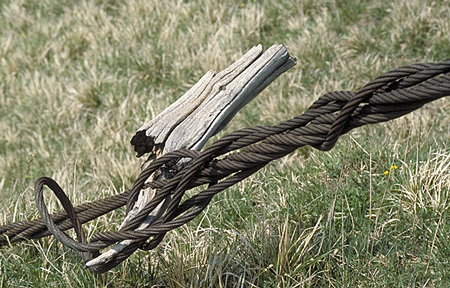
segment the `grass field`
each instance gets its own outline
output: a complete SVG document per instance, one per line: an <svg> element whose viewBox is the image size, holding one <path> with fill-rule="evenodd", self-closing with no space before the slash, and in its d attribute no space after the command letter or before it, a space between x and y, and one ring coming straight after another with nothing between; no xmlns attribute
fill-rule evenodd
<svg viewBox="0 0 450 288"><path fill-rule="evenodd" d="M275 124L301 114L317 98L329 91L357 89L376 76L393 68L416 62L439 61L450 57L450 0L353 1L349 0L215 1L204 0L186 1L19 1L0 1L0 224L37 217L32 188L37 177L48 176L57 180L75 204L118 193L131 187L139 172L141 159L136 158L129 140L137 129L179 97L209 69L220 71L256 44L284 44L298 64L277 80L242 110L219 136L247 126ZM450 99L441 99L407 116L385 124L362 127L342 137L330 152L322 152L306 147L270 164L252 177L216 196L205 212L188 224L168 234L160 247L150 252L137 252L119 267L104 275L96 276L82 269L83 263L76 253L58 243L53 237L16 244L0 250L0 287L450 287L450 117ZM119 210L84 226L88 234L117 228L124 216L124 210ZM53 211L62 207L48 195L49 206Z"/></svg>

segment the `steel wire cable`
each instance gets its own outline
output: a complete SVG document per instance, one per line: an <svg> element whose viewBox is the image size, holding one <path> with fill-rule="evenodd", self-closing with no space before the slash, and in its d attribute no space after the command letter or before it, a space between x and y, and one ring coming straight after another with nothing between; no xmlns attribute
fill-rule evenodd
<svg viewBox="0 0 450 288"><path fill-rule="evenodd" d="M43 237L52 234L65 245L82 253L84 261L88 261L97 255L101 249L123 240L131 239L136 241L107 262L91 268L94 272L102 273L116 266L138 249L149 250L154 249L162 240L166 233L189 222L202 212L216 194L232 186L253 174L272 161L280 158L307 144L323 152L332 149L341 135L363 125L380 123L400 117L413 111L432 101L450 95L450 59L437 63L419 63L394 69L376 78L357 91L338 91L325 94L317 100L301 115L274 126L258 126L241 129L223 137L201 152L185 150L178 150L164 155L153 162L141 172L130 190L118 195L72 207L70 201L56 182L49 178L38 178L35 189L37 207L43 218L27 222L17 222L0 227L0 247L12 242ZM118 231L105 231L94 234L88 241L84 235L82 224L125 205L128 213L142 188L150 187L158 190L157 194L137 216ZM145 183L150 175L162 167L180 158L189 158L194 159L172 178ZM57 195L66 210L50 216L43 200L43 188L45 184ZM169 194L172 199L164 214L147 228L142 230L135 230L139 225ZM208 185L199 192L183 201L186 191L196 187ZM63 231L74 227L78 241L69 238Z"/></svg>

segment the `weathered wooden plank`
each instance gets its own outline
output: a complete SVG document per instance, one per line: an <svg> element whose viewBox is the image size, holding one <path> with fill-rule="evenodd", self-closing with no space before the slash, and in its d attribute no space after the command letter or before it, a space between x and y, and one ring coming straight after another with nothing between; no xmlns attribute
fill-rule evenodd
<svg viewBox="0 0 450 288"><path fill-rule="evenodd" d="M139 157L146 153L151 153L150 157L143 166L142 170L157 157L168 152L182 148L200 150L205 144L209 138L224 128L238 111L255 97L277 77L295 65L295 59L290 56L286 48L282 45L274 45L264 52L262 46L258 45L254 47L229 67L216 74L209 70L191 89L152 120L141 127L136 133L131 141ZM157 192L149 187L140 191L138 199L123 221L121 228L134 218L151 200ZM133 240L124 240L94 259L86 263L87 267L102 265L107 262L133 242ZM149 214L147 219L136 229L140 230L148 228L153 222L163 215L170 202L171 198L169 195L158 207ZM183 163L176 165L179 169L188 162L185 158ZM146 182L153 181L153 175ZM157 177L165 177L163 174Z"/></svg>
<svg viewBox="0 0 450 288"><path fill-rule="evenodd" d="M160 154L182 148L197 150L202 147L209 138L221 130L239 110L255 97L276 78L295 64L295 60L289 56L286 48L282 45L273 45L263 54L262 46L258 45L251 49L232 65L217 74L210 71L203 76L199 82L184 95L152 120L139 128L131 142L139 156L149 152Z"/></svg>

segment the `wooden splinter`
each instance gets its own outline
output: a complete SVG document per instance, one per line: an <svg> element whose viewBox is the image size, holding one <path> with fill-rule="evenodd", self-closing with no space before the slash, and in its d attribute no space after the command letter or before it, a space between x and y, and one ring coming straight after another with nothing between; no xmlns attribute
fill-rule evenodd
<svg viewBox="0 0 450 288"><path fill-rule="evenodd" d="M290 56L286 48L282 45L273 45L263 53L263 46L259 45L254 47L229 67L216 74L209 70L194 86L181 97L152 120L139 128L131 140L138 157L150 152L149 158L143 163L142 170L146 167L156 158L166 153L182 148L200 151L208 139L223 129L240 109L253 99L266 87L280 75L295 65L295 59ZM141 189L137 200L134 205L129 211L119 229L131 221L152 199L157 192L152 188ZM121 251L137 240L123 240L108 250L86 263L86 267L92 267L104 265L112 259ZM141 223L137 230L147 229L152 223L163 215L171 200L169 195L148 216L146 220ZM146 181L151 183L155 177L167 177L156 172ZM185 159L181 165L177 165L178 170L189 162Z"/></svg>

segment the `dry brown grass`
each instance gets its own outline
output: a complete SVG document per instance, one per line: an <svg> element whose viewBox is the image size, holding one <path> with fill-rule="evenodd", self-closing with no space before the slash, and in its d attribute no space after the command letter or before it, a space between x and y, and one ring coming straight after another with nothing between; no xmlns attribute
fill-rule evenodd
<svg viewBox="0 0 450 288"><path fill-rule="evenodd" d="M284 44L298 60L297 66L285 74L239 113L224 133L250 125L276 123L299 114L321 95L332 90L356 89L377 75L406 63L442 60L449 57L450 1L313 1L201 1L115 1L45 2L11 1L0 5L0 172L0 224L36 217L32 189L34 180L43 175L57 179L75 204L117 193L130 187L139 171L140 160L135 158L129 140L138 127L164 109L210 69L221 70L254 45ZM0 286L33 287L61 286L76 287L150 287L155 284L170 287L291 287L322 286L333 287L440 286L448 283L445 274L448 269L448 197L449 187L448 174L449 102L443 99L394 122L360 129L342 139L333 151L324 153L305 148L269 166L250 179L217 196L205 213L188 225L168 234L162 246L151 253L139 252L123 265L103 277L96 277L81 269L79 258L51 238L0 249ZM123 216L123 210L85 226L89 234L116 226ZM382 173L394 163L400 167L386 178ZM59 203L48 199L51 209L58 209Z"/></svg>

